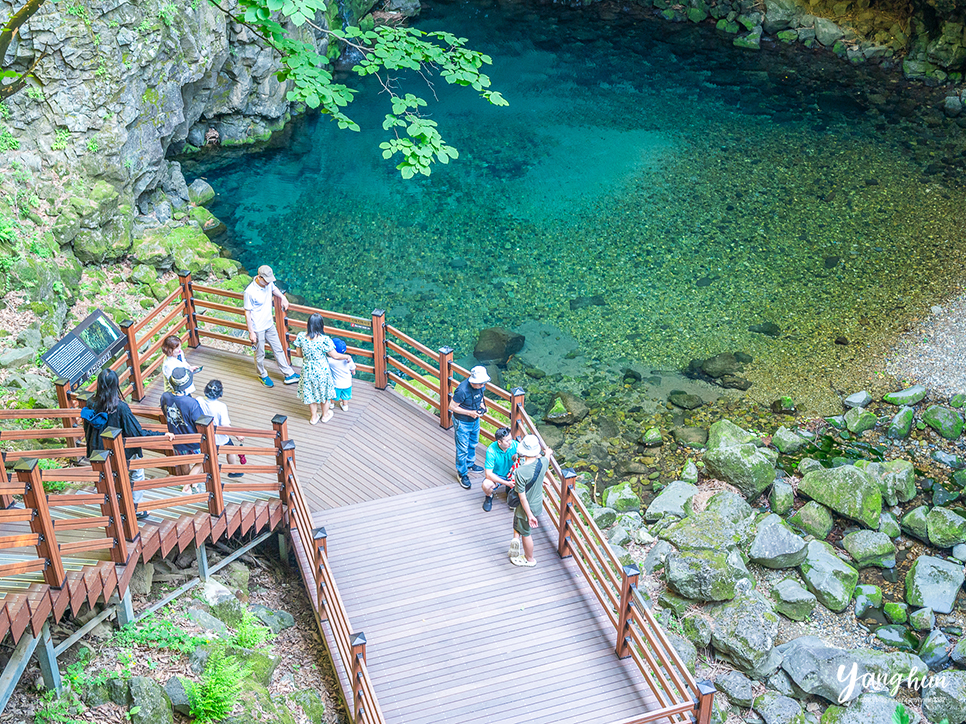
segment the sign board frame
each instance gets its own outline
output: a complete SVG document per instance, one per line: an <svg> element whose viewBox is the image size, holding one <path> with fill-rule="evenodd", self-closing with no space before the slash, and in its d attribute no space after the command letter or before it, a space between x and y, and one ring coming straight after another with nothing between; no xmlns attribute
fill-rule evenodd
<svg viewBox="0 0 966 724"><path fill-rule="evenodd" d="M91 376L93 372L100 369L124 349L127 341L125 333L102 310L96 309L53 347L42 356L43 362L59 377L68 381L72 390L76 390L79 383Z"/></svg>

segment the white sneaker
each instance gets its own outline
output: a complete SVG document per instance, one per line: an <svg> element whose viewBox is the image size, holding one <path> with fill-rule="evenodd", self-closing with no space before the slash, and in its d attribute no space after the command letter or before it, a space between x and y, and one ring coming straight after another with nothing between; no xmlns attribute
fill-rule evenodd
<svg viewBox="0 0 966 724"><path fill-rule="evenodd" d="M523 556L522 541L518 538L514 538L511 542L508 553L508 557L512 559L513 558Z"/></svg>
<svg viewBox="0 0 966 724"><path fill-rule="evenodd" d="M340 401L339 404L341 410L344 411L348 411L348 405L346 401Z"/></svg>

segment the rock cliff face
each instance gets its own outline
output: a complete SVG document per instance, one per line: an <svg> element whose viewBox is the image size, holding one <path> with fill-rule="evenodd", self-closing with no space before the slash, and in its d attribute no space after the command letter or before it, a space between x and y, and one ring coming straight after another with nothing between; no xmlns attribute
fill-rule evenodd
<svg viewBox="0 0 966 724"><path fill-rule="evenodd" d="M89 0L72 4L48 2L30 19L9 51L24 65L42 52L45 56L35 72L40 82L8 99L8 126L21 143L19 151L28 167L37 172L50 165L79 170L82 176L106 181L120 193L122 202L132 205L153 189L160 188L176 203L188 199L180 168L164 160L171 144L205 145L206 134L226 144L262 139L284 124L291 111L285 85L276 80L277 58L263 43L208 2L163 3L152 0ZM16 3L0 0L0 16L7 16ZM315 45L325 54L327 41L318 38ZM57 240L62 244L72 241L64 232Z"/></svg>

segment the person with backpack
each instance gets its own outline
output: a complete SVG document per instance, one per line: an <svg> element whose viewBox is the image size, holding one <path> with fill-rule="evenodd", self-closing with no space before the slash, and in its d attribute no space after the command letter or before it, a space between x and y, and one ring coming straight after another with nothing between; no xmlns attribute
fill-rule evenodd
<svg viewBox="0 0 966 724"><path fill-rule="evenodd" d="M101 433L108 427L119 428L122 433L122 438L161 435L165 436L169 441L175 439L171 432L164 433L144 430L126 402L121 397L118 377L114 371L108 368L101 371L97 379L97 388L94 396L81 411L86 443L87 458L95 451L104 449ZM128 462L143 457L142 448L125 448L125 457ZM129 481L133 488L134 483L145 479L145 469L129 470ZM144 490L134 490L133 495L135 507L140 503L144 495ZM148 511L139 511L135 514L139 521L148 517Z"/></svg>

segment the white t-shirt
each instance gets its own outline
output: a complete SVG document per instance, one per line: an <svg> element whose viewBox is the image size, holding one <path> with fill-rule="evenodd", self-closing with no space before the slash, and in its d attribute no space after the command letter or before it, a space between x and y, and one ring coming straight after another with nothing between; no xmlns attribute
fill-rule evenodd
<svg viewBox="0 0 966 724"><path fill-rule="evenodd" d="M331 372L335 388L340 389L352 388L352 379L351 372L355 370L356 366L354 362L351 358L346 360L339 360L327 357L327 361Z"/></svg>
<svg viewBox="0 0 966 724"><path fill-rule="evenodd" d="M190 369L190 367L184 359L182 354L171 357L166 356L162 365L162 373L165 392L174 392L170 379L173 372L177 368L182 367ZM196 391L193 384L185 391L189 395Z"/></svg>
<svg viewBox="0 0 966 724"><path fill-rule="evenodd" d="M274 283L268 283L265 287L261 287L254 279L244 292L244 309L250 313L253 331L257 333L267 330L273 326L273 303Z"/></svg>
<svg viewBox="0 0 966 724"><path fill-rule="evenodd" d="M216 428L227 427L231 427L231 422L228 413L227 405L223 402L219 400L211 400L206 397L200 395L195 398L199 403L205 414L213 418ZM223 445L227 444L230 438L227 434L218 434L216 431L216 445Z"/></svg>

